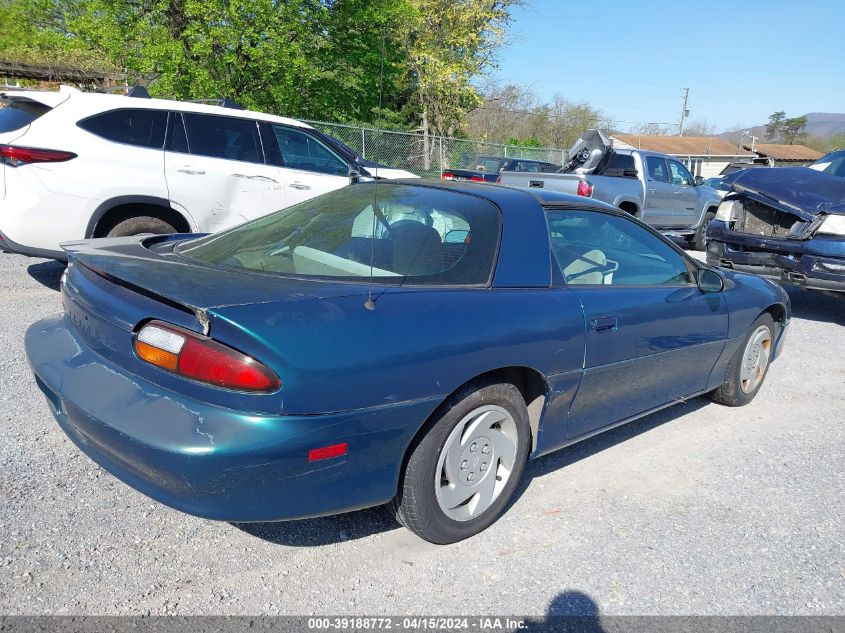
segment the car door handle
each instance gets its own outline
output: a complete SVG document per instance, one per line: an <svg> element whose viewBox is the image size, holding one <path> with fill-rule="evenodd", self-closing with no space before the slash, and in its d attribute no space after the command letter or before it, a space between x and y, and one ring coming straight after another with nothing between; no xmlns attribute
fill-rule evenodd
<svg viewBox="0 0 845 633"><path fill-rule="evenodd" d="M191 175L202 175L206 173L204 169L199 169L188 166L185 166L177 170L177 172L186 174Z"/></svg>
<svg viewBox="0 0 845 633"><path fill-rule="evenodd" d="M648 191L651 193L656 193L657 191L657 190L653 188L649 188Z"/></svg>
<svg viewBox="0 0 845 633"><path fill-rule="evenodd" d="M297 181L290 184L289 187L299 190L310 190L311 188L310 186L303 183Z"/></svg>
<svg viewBox="0 0 845 633"><path fill-rule="evenodd" d="M616 330L618 326L618 321L616 316L606 316L604 317L598 317L590 320L590 329L597 331Z"/></svg>

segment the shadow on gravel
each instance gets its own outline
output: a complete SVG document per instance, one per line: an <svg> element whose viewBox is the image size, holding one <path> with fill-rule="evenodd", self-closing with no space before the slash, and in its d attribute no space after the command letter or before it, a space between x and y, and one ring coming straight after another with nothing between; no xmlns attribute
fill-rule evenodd
<svg viewBox="0 0 845 633"><path fill-rule="evenodd" d="M528 463L520 481L505 512L516 502L529 487L533 479L568 466L660 426L709 405L716 406L706 397L702 396L662 410L640 419L599 434L592 437Z"/></svg>
<svg viewBox="0 0 845 633"><path fill-rule="evenodd" d="M400 527L382 506L374 508L321 518L273 523L232 523L233 526L253 536L276 544L303 547L324 545L363 538L375 534L390 531ZM598 435L529 463L505 512L516 502L530 485L533 478L544 475L567 466L710 404L710 399L699 397ZM587 615L581 611L578 615Z"/></svg>
<svg viewBox="0 0 845 633"><path fill-rule="evenodd" d="M821 322L826 322L845 326L845 292L840 295L826 294L821 292L804 290L792 287L785 287L789 295L792 305L793 317Z"/></svg>
<svg viewBox="0 0 845 633"><path fill-rule="evenodd" d="M303 547L324 545L363 538L378 533L387 532L400 527L388 514L383 506L354 512L318 518L274 523L232 523L233 526L253 536L275 544Z"/></svg>
<svg viewBox="0 0 845 633"><path fill-rule="evenodd" d="M63 262L53 261L47 261L28 266L27 273L35 280L46 287L52 290L58 291L60 287L60 280L66 266Z"/></svg>

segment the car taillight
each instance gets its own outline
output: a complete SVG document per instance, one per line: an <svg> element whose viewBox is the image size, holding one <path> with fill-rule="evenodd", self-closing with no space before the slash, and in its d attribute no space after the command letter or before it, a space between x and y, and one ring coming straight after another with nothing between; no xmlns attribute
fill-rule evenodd
<svg viewBox="0 0 845 633"><path fill-rule="evenodd" d="M66 162L78 156L75 153L63 151L35 148L13 146L0 144L0 163L15 167L34 163L53 162Z"/></svg>
<svg viewBox="0 0 845 633"><path fill-rule="evenodd" d="M479 182L486 182L485 178L482 176L474 175L470 177L471 182L472 181Z"/></svg>
<svg viewBox="0 0 845 633"><path fill-rule="evenodd" d="M257 392L273 392L281 387L281 382L274 372L254 359L204 336L160 321L151 321L141 328L135 337L135 351L139 358L157 367L190 379L229 389Z"/></svg>
<svg viewBox="0 0 845 633"><path fill-rule="evenodd" d="M444 171L441 175L441 179L446 180L455 180L455 176L452 173Z"/></svg>
<svg viewBox="0 0 845 633"><path fill-rule="evenodd" d="M593 186L585 181L579 181L577 188L577 195L587 197L591 197L593 192Z"/></svg>

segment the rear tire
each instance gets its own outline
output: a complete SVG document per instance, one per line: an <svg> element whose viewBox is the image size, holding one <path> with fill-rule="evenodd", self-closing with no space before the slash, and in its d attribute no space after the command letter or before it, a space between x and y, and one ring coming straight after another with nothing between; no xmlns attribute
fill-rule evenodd
<svg viewBox="0 0 845 633"><path fill-rule="evenodd" d="M167 222L158 218L149 216L138 216L125 219L118 223L109 230L106 235L108 237L120 237L144 234L171 234L177 232L175 228Z"/></svg>
<svg viewBox="0 0 845 633"><path fill-rule="evenodd" d="M530 428L526 406L519 390L513 384L484 381L470 384L450 398L435 414L413 444L400 482L399 491L390 507L399 522L425 540L439 544L454 543L479 533L495 522L511 498L527 461L530 443Z"/></svg>
<svg viewBox="0 0 845 633"><path fill-rule="evenodd" d="M743 406L751 402L760 390L767 375L775 338L774 320L769 313L763 313L755 320L743 342L727 366L723 383L710 394L711 399L721 404L732 407Z"/></svg>

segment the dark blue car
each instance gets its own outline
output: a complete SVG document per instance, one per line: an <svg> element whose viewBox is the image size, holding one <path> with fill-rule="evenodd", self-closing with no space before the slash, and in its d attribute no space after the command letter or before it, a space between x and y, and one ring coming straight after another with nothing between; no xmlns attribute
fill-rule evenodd
<svg viewBox="0 0 845 633"><path fill-rule="evenodd" d="M810 167L748 169L724 177L724 187L729 190L707 230L707 261L713 265L766 276L782 283L817 290L845 293L845 150L839 150L824 157Z"/></svg>
<svg viewBox="0 0 845 633"><path fill-rule="evenodd" d="M197 516L234 521L271 521L324 515L389 503L399 521L429 541L448 544L489 527L505 508L527 461L701 393L732 406L747 404L759 391L771 361L778 355L790 317L789 299L780 287L759 277L719 271L692 259L653 230L620 210L590 199L481 184L395 181L357 184L218 234L159 236L87 241L66 246L69 262L62 284L64 313L31 326L25 344L34 375L63 431L92 459L126 483L161 502Z"/></svg>

